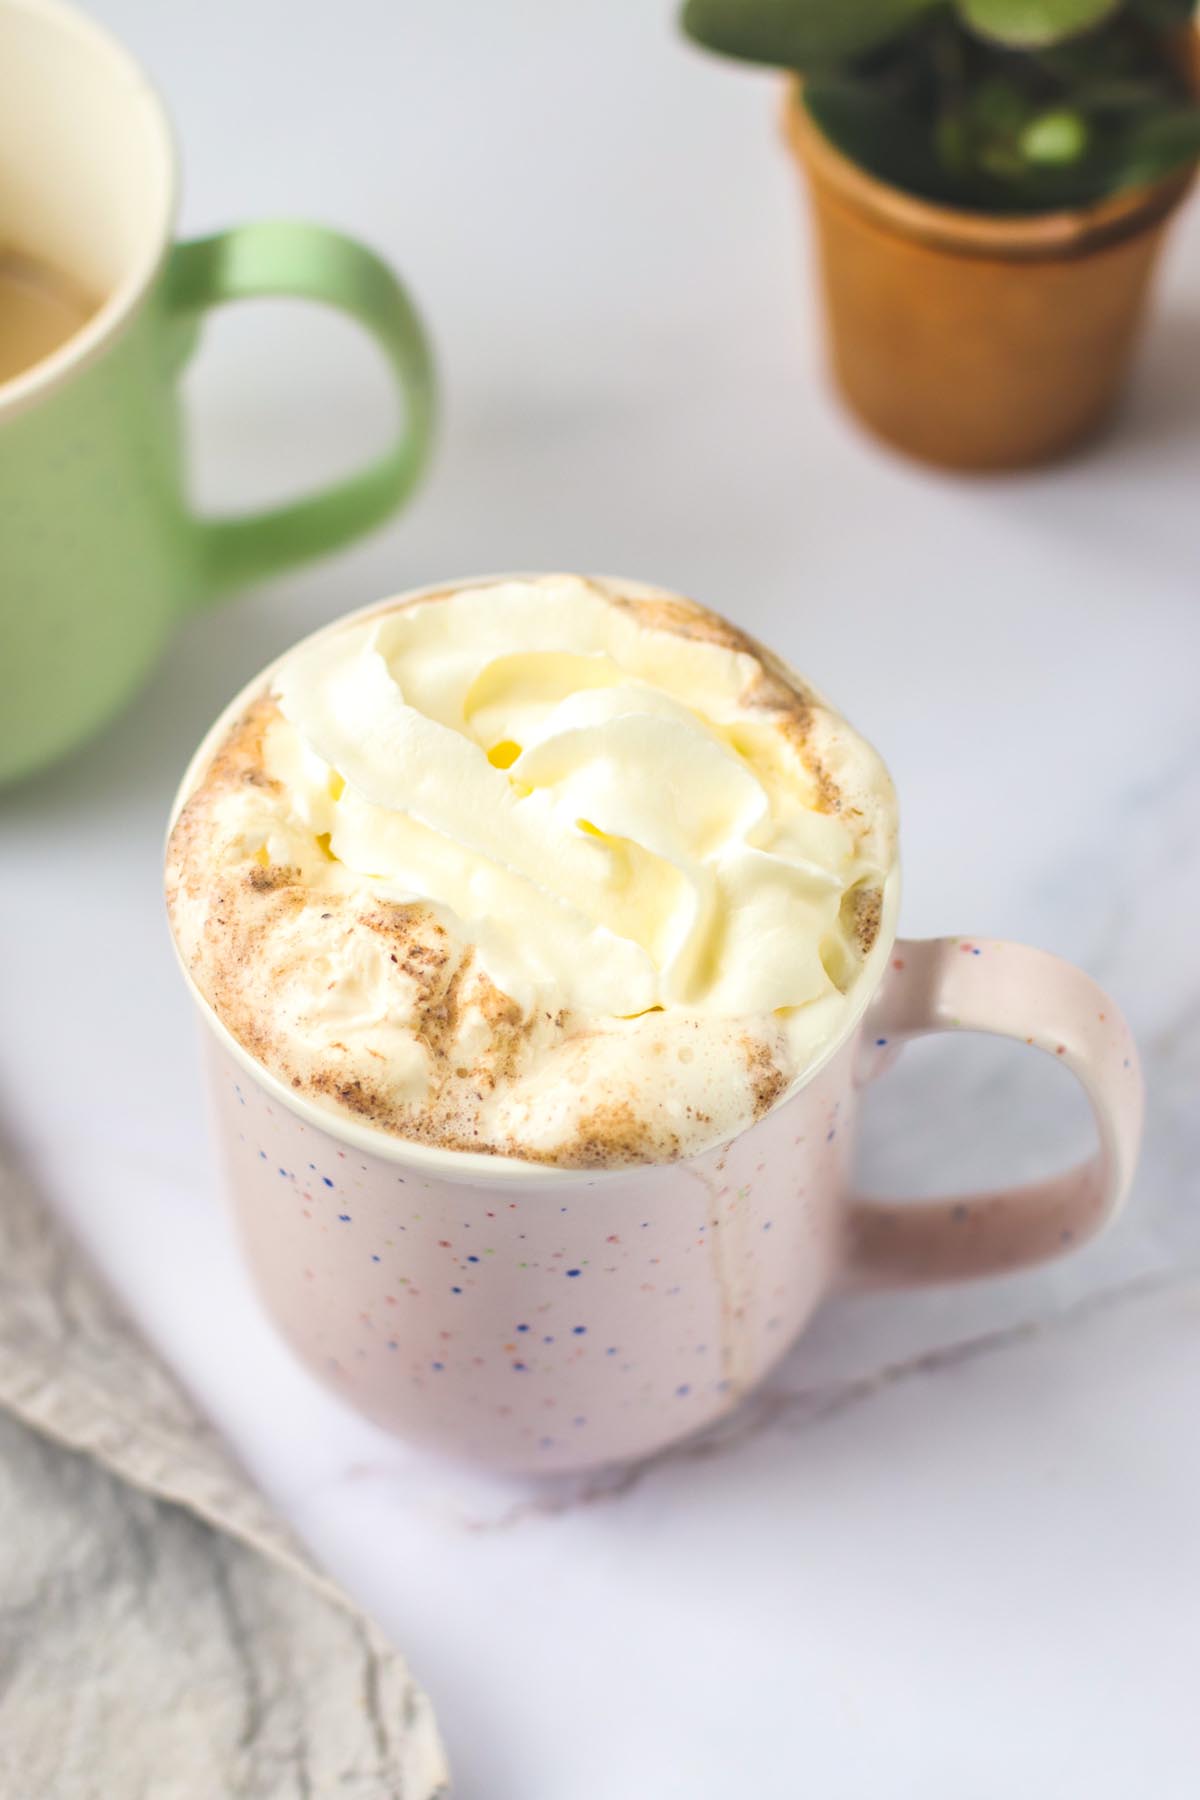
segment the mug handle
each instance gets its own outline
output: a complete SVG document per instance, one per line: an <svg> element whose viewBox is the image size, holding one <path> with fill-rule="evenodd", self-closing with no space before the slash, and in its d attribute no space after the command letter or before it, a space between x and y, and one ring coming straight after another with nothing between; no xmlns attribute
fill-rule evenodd
<svg viewBox="0 0 1200 1800"><path fill-rule="evenodd" d="M366 468L328 488L291 503L249 515L198 521L204 597L213 597L340 546L383 521L409 494L426 464L432 435L435 385L429 342L412 302L392 269L368 248L329 228L305 222L272 221L248 225L173 247L166 274L165 299L172 313L192 322L215 305L257 297L297 297L325 303L358 319L384 351L402 395L406 421L393 446Z"/></svg>
<svg viewBox="0 0 1200 1800"><path fill-rule="evenodd" d="M1092 1236L1114 1215L1129 1189L1141 1134L1144 1090L1137 1055L1127 1024L1112 1000L1084 972L1041 950L990 939L945 938L896 943L887 976L866 1017L862 1041L862 1078L879 1074L906 1040L938 1031L973 1031L1013 1038L1062 1062L1078 1078L1091 1104L1100 1141L1097 1153L1074 1169L1030 1184L943 1199L911 1203L855 1198L849 1202L843 1285L855 1289L957 1280L1000 1273L1052 1258Z"/></svg>

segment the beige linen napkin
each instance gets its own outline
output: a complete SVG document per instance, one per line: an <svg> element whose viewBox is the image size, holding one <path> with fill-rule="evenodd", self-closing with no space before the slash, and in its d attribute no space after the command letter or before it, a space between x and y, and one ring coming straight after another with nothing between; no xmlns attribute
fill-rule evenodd
<svg viewBox="0 0 1200 1800"><path fill-rule="evenodd" d="M0 1795L5 1800L226 1800L432 1800L449 1792L446 1767L431 1707L394 1649L307 1557L118 1309L0 1149Z"/></svg>

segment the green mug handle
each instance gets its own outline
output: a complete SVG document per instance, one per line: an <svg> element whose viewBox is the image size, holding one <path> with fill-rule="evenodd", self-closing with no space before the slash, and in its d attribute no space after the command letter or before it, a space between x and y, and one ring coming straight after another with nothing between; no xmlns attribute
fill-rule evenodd
<svg viewBox="0 0 1200 1800"><path fill-rule="evenodd" d="M366 247L330 229L310 223L280 221L252 224L175 246L166 272L165 297L170 314L197 324L202 313L215 305L256 297L297 297L325 303L358 319L384 351L400 389L406 417L395 445L360 472L298 501L249 515L196 521L201 563L201 598L211 598L338 547L385 520L409 494L425 466L431 444L435 395L434 371L427 337L410 298L389 266Z"/></svg>

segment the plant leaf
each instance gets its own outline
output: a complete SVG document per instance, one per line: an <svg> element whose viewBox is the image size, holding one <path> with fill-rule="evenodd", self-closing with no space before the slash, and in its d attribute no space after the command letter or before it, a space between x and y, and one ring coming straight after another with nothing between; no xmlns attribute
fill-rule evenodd
<svg viewBox="0 0 1200 1800"><path fill-rule="evenodd" d="M711 50L748 62L801 70L847 60L888 41L945 0L686 0L681 16L682 29L693 40Z"/></svg>
<svg viewBox="0 0 1200 1800"><path fill-rule="evenodd" d="M1200 157L1200 105L1160 108L1130 124L1123 136L1121 185L1134 185L1154 179Z"/></svg>
<svg viewBox="0 0 1200 1800"><path fill-rule="evenodd" d="M880 93L871 83L846 76L815 77L805 86L804 103L819 128L847 157L889 185L951 205L962 196L958 178L930 121L914 117L911 109Z"/></svg>
<svg viewBox="0 0 1200 1800"><path fill-rule="evenodd" d="M1060 167L1081 162L1088 145L1087 123L1079 112L1064 107L1036 116L1023 130L1020 137L1020 150L1029 163L1040 166Z"/></svg>
<svg viewBox="0 0 1200 1800"><path fill-rule="evenodd" d="M1013 49L1037 49L1063 41L1093 28L1118 9L1122 0L957 0L958 12L968 28L981 36Z"/></svg>
<svg viewBox="0 0 1200 1800"><path fill-rule="evenodd" d="M1195 0L1128 0L1128 10L1133 17L1157 29L1166 30L1182 28L1190 24L1196 9Z"/></svg>

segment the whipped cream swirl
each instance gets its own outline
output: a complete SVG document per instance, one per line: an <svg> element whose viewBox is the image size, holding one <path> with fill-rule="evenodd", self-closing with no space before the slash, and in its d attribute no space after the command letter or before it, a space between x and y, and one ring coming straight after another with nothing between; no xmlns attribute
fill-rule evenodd
<svg viewBox="0 0 1200 1800"><path fill-rule="evenodd" d="M299 1008L277 992L269 1043L292 1046L329 1061L334 1043L358 1072L392 1095L396 1116L370 1115L401 1134L436 1138L435 1115L455 1122L444 1141L565 1161L595 1074L605 1101L646 1113L646 1154L678 1154L737 1126L801 1072L843 1023L879 930L881 900L894 858L894 809L887 774L863 740L776 661L714 615L655 590L547 576L465 587L352 620L303 644L276 669L254 744L255 776L213 813L201 849L249 867L244 894L278 902L280 885L262 872L283 869L308 902L336 896L339 909L283 907L279 931L320 946L331 918L338 933L323 1035L318 982ZM428 994L398 1005L380 961L378 930L346 931L345 904L413 908L453 951L452 962L505 1002L500 1014L481 1003L437 1066L419 1014ZM713 1047L680 1092L680 1059L671 1056L671 1093L656 1094L653 1068L665 1037ZM175 928L202 986L213 934L188 923L176 889ZM479 1079L488 1019L502 1016L512 1052ZM738 1069L758 1068L757 1087L728 1073L731 1043ZM779 1080L762 1084L764 1057Z"/></svg>

